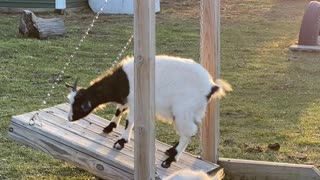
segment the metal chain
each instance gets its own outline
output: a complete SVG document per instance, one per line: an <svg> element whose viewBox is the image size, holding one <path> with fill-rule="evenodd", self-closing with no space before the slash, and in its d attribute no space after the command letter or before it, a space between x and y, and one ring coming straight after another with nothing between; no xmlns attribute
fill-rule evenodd
<svg viewBox="0 0 320 180"><path fill-rule="evenodd" d="M53 92L53 91L58 84L58 82L62 81L65 73L65 71L69 65L70 65L71 61L77 53L79 51L80 47L93 27L94 27L94 24L99 17L99 16L102 12L106 6L108 2L108 0L105 0L104 4L103 5L100 9L100 10L95 16L92 21L90 25L87 29L85 33L80 40L80 41L73 52L67 60L64 67L63 68L58 74L58 77L54 80L53 84L54 83L51 87L50 92L47 93L47 98L50 98ZM41 127L42 125L42 123L40 118L38 118L39 114L42 110L40 108L37 113L36 113L31 117L29 121L29 125L32 126L36 124L36 120L41 122L40 123ZM44 105L48 104L46 100L43 100L42 104Z"/></svg>
<svg viewBox="0 0 320 180"><path fill-rule="evenodd" d="M201 36L203 30L203 26L204 10L204 2L202 2L206 0L201 0L200 5L200 36ZM199 138L199 147L198 145L199 153L199 159L201 159L203 154L203 149L201 141L202 137L202 126L200 122L199 127L199 134L198 132ZM199 58L201 62L201 51L203 47L202 48L202 44L201 42L203 37L200 37L200 53L199 54L200 58Z"/></svg>
<svg viewBox="0 0 320 180"><path fill-rule="evenodd" d="M37 112L30 118L29 125L31 126L38 125L38 126L42 127L43 125L42 121L39 117L39 113L41 112ZM39 123L38 124L36 123L36 119Z"/></svg>
<svg viewBox="0 0 320 180"><path fill-rule="evenodd" d="M96 21L105 8L108 2L108 0L105 0L104 4L96 14L89 26L77 45L76 46L74 50L71 54L64 66L62 70L58 73L58 77L54 80L54 84L52 85L50 90L47 94L47 96L46 100L43 100L42 104L45 105L47 104L47 100L49 97L50 99L54 89L55 89L58 84L58 82L62 81L64 77L65 71L70 64L72 59L73 59L78 52L82 44L86 38L89 33L92 29L93 28ZM135 36L131 35L126 44L121 50L116 59L113 63L117 63L123 55L126 50L131 43L134 37ZM40 108L37 113L36 113L31 117L29 121L29 125L32 126L36 124L36 120L39 121L40 126L42 126L42 122L40 118L38 118L39 114L42 110Z"/></svg>
<svg viewBox="0 0 320 180"><path fill-rule="evenodd" d="M56 85L58 85L58 82L62 81L65 73L65 71L70 64L72 59L74 59L75 55L79 53L78 52L82 44L86 38L89 33L92 29L93 28L96 21L99 17L101 13L102 13L108 2L108 0L105 0L104 4L103 5L92 20L86 31L78 43L65 64L65 65L58 75L58 76L55 81L50 92L50 93L47 94L48 97L50 97L52 92ZM44 104L46 104L46 101L44 101Z"/></svg>

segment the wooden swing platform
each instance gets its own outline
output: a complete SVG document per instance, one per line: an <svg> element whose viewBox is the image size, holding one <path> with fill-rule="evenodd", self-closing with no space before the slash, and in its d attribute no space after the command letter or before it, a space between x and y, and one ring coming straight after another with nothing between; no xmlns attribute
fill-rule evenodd
<svg viewBox="0 0 320 180"><path fill-rule="evenodd" d="M21 115L13 116L11 122L9 129L9 136L13 139L21 143L32 147L42 151L58 159L71 163L80 168L84 169L98 177L105 179L118 179L125 180L134 178L134 140L132 139L130 143L126 144L125 148L120 151L114 149L113 144L121 135L125 128L120 126L108 135L102 132L103 128L109 124L109 121L93 114L90 115L85 118L75 122L68 122L67 117L69 109L69 104L61 104L56 106L33 112L26 113ZM218 165L203 161L188 153L184 152L181 156L180 161L172 163L170 168L166 169L161 167L161 162L168 157L163 153L172 146L156 141L156 171L161 179L180 169L186 169L201 170L208 173L214 179L222 179L224 175L223 169Z"/></svg>

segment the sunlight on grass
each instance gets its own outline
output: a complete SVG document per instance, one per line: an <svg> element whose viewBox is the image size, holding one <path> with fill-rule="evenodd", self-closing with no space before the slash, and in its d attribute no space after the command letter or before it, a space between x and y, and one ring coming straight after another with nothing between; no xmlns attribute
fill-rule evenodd
<svg viewBox="0 0 320 180"><path fill-rule="evenodd" d="M287 56L288 47L296 42L306 1L272 0L263 1L257 0L222 0L221 5L222 18L221 23L221 78L226 79L233 87L234 91L221 100L221 125L220 156L234 158L310 164L320 167L320 129L319 121L320 63L318 58L308 58L301 62L289 62ZM7 129L9 125L11 116L62 103L67 101L66 96L69 90L64 87L64 82L72 83L76 77L80 78L79 86L87 87L90 81L111 67L120 50L133 32L132 16L102 16L66 71L63 80L59 81L50 98L46 98L55 78L64 66L67 59L89 24L94 15L87 12L61 16L65 21L68 32L67 37L58 39L41 40L23 38L18 35L17 30L18 15L3 14L1 18L0 39L0 104L2 108L0 112L0 179L95 179L90 174L73 166L54 159L44 154L11 141L7 136ZM162 13L157 14L157 54L165 54L184 57L199 60L199 0L180 0L178 1L163 1ZM169 144L174 144L179 140L173 127L158 121L157 126L157 139ZM199 139L196 135L186 150L199 156ZM100 116L110 119L115 111L113 106L95 112ZM267 145L271 143L278 143L282 146L279 151L270 151ZM133 55L133 49L131 45L124 55ZM57 15L45 13L39 16L49 18ZM41 103L44 99L48 102L45 106Z"/></svg>

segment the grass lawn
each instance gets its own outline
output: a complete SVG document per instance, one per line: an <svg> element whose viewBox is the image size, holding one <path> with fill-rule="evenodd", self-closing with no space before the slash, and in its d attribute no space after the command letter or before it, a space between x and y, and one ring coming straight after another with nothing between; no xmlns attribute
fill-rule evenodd
<svg viewBox="0 0 320 180"><path fill-rule="evenodd" d="M222 0L221 5L221 59L222 78L232 83L234 91L221 101L221 129L220 156L223 157L307 164L312 164L320 168L320 103L320 62L315 60L307 60L299 62L288 61L287 55L288 47L296 42L302 18L307 1L295 0ZM47 95L57 76L64 66L94 16L89 10L84 12L60 16L52 13L37 14L45 18L59 17L64 19L68 32L65 38L42 40L23 38L18 35L19 16L12 14L1 14L0 19L0 130L0 179L95 179L92 175L71 165L52 158L42 153L14 142L8 138L7 132L11 116L62 103L67 101L66 96L69 90L63 87L65 82L72 83L76 77L80 77L80 86L87 86L91 80L112 66L113 62L133 31L132 16L101 16L78 53L67 68L62 81L59 81L49 99ZM157 54L165 54L199 60L199 0L163 0L161 13L157 15ZM157 139L173 145L179 139L172 127L162 123L157 123ZM198 137L195 137L186 150L198 155ZM110 119L115 110L112 106L96 114ZM281 147L279 151L271 151L266 147L272 143L279 143ZM125 55L132 55L132 45Z"/></svg>

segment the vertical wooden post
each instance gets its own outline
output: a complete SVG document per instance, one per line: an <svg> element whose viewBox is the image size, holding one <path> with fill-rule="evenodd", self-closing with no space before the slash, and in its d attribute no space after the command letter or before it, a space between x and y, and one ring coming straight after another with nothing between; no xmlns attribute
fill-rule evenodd
<svg viewBox="0 0 320 180"><path fill-rule="evenodd" d="M134 29L134 96L134 116L135 122L134 133L135 137L134 152L135 159L134 166L135 171L134 180L150 180L155 178L155 103L155 12L154 8L155 4L154 0L135 0Z"/></svg>
<svg viewBox="0 0 320 180"><path fill-rule="evenodd" d="M219 78L220 68L220 0L201 0L201 37L200 51L201 63L209 72L212 75L213 79ZM217 163L218 159L219 135L219 104L218 100L213 100L209 105L207 111L206 117L203 123L201 128L202 158L205 160L212 162Z"/></svg>

